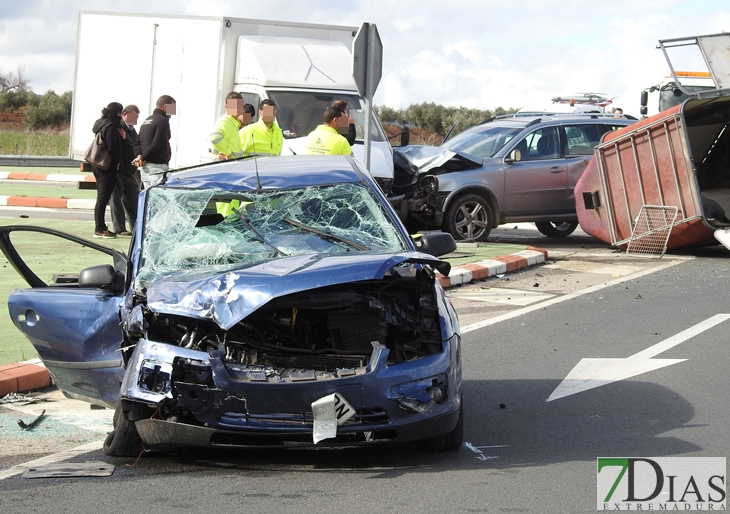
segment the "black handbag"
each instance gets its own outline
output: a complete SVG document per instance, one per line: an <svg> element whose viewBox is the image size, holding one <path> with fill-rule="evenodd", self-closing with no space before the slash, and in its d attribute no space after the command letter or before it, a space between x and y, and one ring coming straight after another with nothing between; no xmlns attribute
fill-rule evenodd
<svg viewBox="0 0 730 514"><path fill-rule="evenodd" d="M108 145L104 142L101 136L101 132L98 132L95 138L88 148L85 154L85 160L98 169L106 171L110 167L112 160Z"/></svg>

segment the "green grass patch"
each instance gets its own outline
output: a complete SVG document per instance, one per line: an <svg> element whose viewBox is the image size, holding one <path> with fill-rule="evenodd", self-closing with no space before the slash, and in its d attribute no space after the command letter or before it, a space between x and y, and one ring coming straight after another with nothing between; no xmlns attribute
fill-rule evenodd
<svg viewBox="0 0 730 514"><path fill-rule="evenodd" d="M527 249L527 246L523 245L496 243L457 243L457 250L453 253L441 258L454 266L482 261L516 253Z"/></svg>
<svg viewBox="0 0 730 514"><path fill-rule="evenodd" d="M19 132L8 132L2 131L0 134L0 154L5 155L15 154L20 155L43 156L68 156L70 138L68 135Z"/></svg>
<svg viewBox="0 0 730 514"><path fill-rule="evenodd" d="M7 184L9 183L0 184L0 195L7 196L19 196L49 198L95 199L97 195L97 190L80 190L74 187L58 186L49 186L40 181L25 181L29 183L17 184Z"/></svg>

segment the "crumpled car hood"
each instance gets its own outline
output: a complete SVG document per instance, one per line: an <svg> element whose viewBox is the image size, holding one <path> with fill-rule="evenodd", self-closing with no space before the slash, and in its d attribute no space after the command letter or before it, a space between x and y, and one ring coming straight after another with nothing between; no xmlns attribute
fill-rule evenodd
<svg viewBox="0 0 730 514"><path fill-rule="evenodd" d="M194 318L211 320L226 331L274 298L311 289L357 281L381 279L392 267L405 262L431 265L447 276L451 265L430 255L418 252L403 252L396 254L365 254L361 255L322 257L318 255L304 255L274 260L249 267L204 278L185 281L175 281L175 275L159 279L147 286L147 307L154 312L179 315Z"/></svg>
<svg viewBox="0 0 730 514"><path fill-rule="evenodd" d="M414 169L422 174L438 168L440 173L469 170L479 168L483 166L483 160L469 154L454 151L448 148L431 146L412 145L400 148L394 148L394 153L398 153L400 157L408 163Z"/></svg>

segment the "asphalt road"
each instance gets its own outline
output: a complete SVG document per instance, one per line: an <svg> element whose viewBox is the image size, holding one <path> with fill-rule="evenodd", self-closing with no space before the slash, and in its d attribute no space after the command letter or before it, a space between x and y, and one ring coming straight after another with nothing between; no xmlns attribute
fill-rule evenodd
<svg viewBox="0 0 730 514"><path fill-rule="evenodd" d="M23 460L23 453L0 459L0 511L116 512L122 509L158 512L248 510L277 513L332 509L350 512L593 512L596 508L596 457L683 456L725 457L730 446L726 392L729 386L727 345L728 319L679 339L669 339L717 315L730 313L730 253L720 246L689 251L654 259L628 257L581 233L554 243L530 229L498 228L492 238L549 249L549 263L524 271L449 290L463 326L465 445L459 452L431 455L406 446L332 451L183 451L170 454L145 453L139 460L106 458L100 450L82 451L65 459L69 462L101 461L115 465L114 475L103 477L27 479L7 469ZM639 354L648 360L675 359L663 367L617 361L592 375L593 381L581 379L582 359L624 359ZM28 445L28 461L41 455ZM557 391L567 395L548 401ZM577 380L562 383L572 372ZM583 391L581 386L603 384Z"/></svg>

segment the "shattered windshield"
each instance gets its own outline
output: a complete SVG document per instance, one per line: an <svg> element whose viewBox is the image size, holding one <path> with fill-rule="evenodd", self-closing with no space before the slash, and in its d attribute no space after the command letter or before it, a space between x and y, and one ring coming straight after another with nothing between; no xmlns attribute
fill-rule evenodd
<svg viewBox="0 0 730 514"><path fill-rule="evenodd" d="M148 196L142 253L136 287L179 271L186 275L223 272L248 266L265 261L309 254L340 255L356 252L392 253L407 250L406 243L371 190L362 184L339 184L328 186L313 186L301 189L233 192L219 189L197 190L158 188L151 189Z"/></svg>
<svg viewBox="0 0 730 514"><path fill-rule="evenodd" d="M487 127L476 130L468 130L459 134L452 139L446 141L442 146L449 149L474 155L479 157L486 158L492 157L510 141L515 136L523 130L523 127L510 127L491 125L487 125Z"/></svg>

